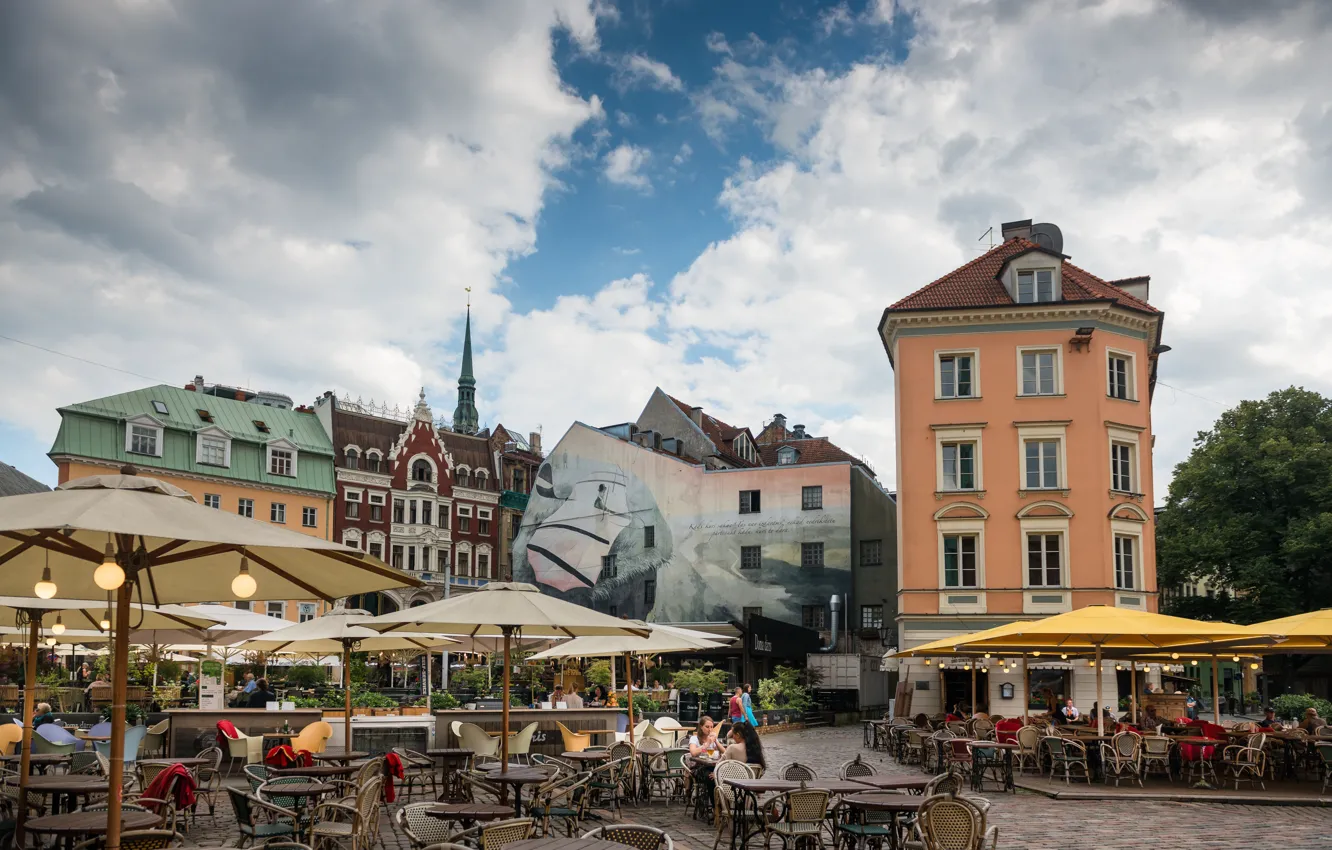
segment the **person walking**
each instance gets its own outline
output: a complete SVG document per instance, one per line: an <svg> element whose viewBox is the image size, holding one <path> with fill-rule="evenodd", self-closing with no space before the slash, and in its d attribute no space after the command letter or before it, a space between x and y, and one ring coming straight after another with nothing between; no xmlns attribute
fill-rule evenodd
<svg viewBox="0 0 1332 850"><path fill-rule="evenodd" d="M742 708L745 720L750 724L755 727L759 725L752 710L752 696L751 698L752 685L746 682L743 686L741 697Z"/></svg>
<svg viewBox="0 0 1332 850"><path fill-rule="evenodd" d="M745 720L742 697L743 689L737 685L729 702L728 715L733 724L739 723Z"/></svg>

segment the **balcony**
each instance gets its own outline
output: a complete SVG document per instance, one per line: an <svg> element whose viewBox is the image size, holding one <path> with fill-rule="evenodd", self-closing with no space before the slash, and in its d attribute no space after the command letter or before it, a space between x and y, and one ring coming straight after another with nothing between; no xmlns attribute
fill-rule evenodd
<svg viewBox="0 0 1332 850"><path fill-rule="evenodd" d="M501 494L499 502L500 507L515 510L520 512L525 511L529 498L529 494L510 490L504 490Z"/></svg>

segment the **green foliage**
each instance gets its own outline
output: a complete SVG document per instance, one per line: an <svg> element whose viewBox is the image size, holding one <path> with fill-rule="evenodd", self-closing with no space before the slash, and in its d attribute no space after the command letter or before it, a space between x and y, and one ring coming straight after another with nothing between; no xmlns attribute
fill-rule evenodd
<svg viewBox="0 0 1332 850"><path fill-rule="evenodd" d="M288 668L286 675L286 683L288 687L303 688L313 688L324 684L326 680L326 672L323 667L310 664L298 664Z"/></svg>
<svg viewBox="0 0 1332 850"><path fill-rule="evenodd" d="M455 709L460 706L460 702L451 693L445 692L432 692L430 700L430 706L432 710L446 710Z"/></svg>
<svg viewBox="0 0 1332 850"><path fill-rule="evenodd" d="M679 671L675 677L676 686L683 692L696 693L702 695L720 692L724 690L726 683L726 673L721 670L705 670L701 668L692 668Z"/></svg>
<svg viewBox="0 0 1332 850"><path fill-rule="evenodd" d="M807 689L800 683L802 671L794 668L779 666L774 669L773 677L760 681L758 689L760 708L765 710L786 709L804 711L812 705L813 701Z"/></svg>
<svg viewBox="0 0 1332 850"><path fill-rule="evenodd" d="M399 704L396 700L367 686L353 684L352 691L352 707L396 708Z"/></svg>
<svg viewBox="0 0 1332 850"><path fill-rule="evenodd" d="M357 684L366 682L369 672L369 668L366 659L366 653L351 653L350 676L353 687Z"/></svg>
<svg viewBox="0 0 1332 850"><path fill-rule="evenodd" d="M61 667L49 667L43 668L39 665L36 677L38 685L44 685L51 688L64 687L70 684L68 674Z"/></svg>
<svg viewBox="0 0 1332 850"><path fill-rule="evenodd" d="M1308 694L1283 694L1274 698L1271 703L1277 717L1284 720L1298 720L1302 719L1307 708L1312 707L1316 709L1319 716L1325 718L1332 714L1332 703Z"/></svg>
<svg viewBox="0 0 1332 850"><path fill-rule="evenodd" d="M1246 401L1223 413L1211 430L1198 434L1190 457L1177 466L1157 532L1158 577L1162 587L1205 578L1211 585L1232 590L1213 599L1194 597L1173 601L1170 612L1254 622L1332 606L1332 574L1326 554L1332 547L1332 399L1293 386L1256 401Z"/></svg>
<svg viewBox="0 0 1332 850"><path fill-rule="evenodd" d="M128 703L125 708L126 721L129 726L138 725L146 719L146 713L144 709L136 703ZM101 718L103 721L110 722L112 718L112 707L109 704L101 709Z"/></svg>
<svg viewBox="0 0 1332 850"><path fill-rule="evenodd" d="M291 699L296 708L318 708L341 707L329 705L327 695L324 697L317 697L297 696Z"/></svg>
<svg viewBox="0 0 1332 850"><path fill-rule="evenodd" d="M205 660L200 663L200 670L202 676L214 678L220 678L223 673L222 665L220 661L212 660ZM96 671L94 666L94 673Z"/></svg>
<svg viewBox="0 0 1332 850"><path fill-rule="evenodd" d="M471 691L479 695L483 695L488 692L488 681L489 675L485 666L479 665L465 667L450 676L450 685L460 690Z"/></svg>
<svg viewBox="0 0 1332 850"><path fill-rule="evenodd" d="M641 692L635 691L633 698L633 707L636 714L641 714L647 712L660 712L662 709L659 702L649 697L642 695Z"/></svg>
<svg viewBox="0 0 1332 850"><path fill-rule="evenodd" d="M589 666L585 674L585 681L590 686L601 685L604 687L609 687L611 683L611 670L609 661L604 659L595 662Z"/></svg>

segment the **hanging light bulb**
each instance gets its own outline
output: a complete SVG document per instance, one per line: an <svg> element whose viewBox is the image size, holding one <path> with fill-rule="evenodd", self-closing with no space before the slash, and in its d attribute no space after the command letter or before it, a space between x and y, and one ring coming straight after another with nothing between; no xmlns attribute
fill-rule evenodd
<svg viewBox="0 0 1332 850"><path fill-rule="evenodd" d="M1253 670L1258 670L1260 666L1258 662L1252 662L1249 667Z"/></svg>
<svg viewBox="0 0 1332 850"><path fill-rule="evenodd" d="M927 658L924 663L926 667L931 666L932 662L931 659Z"/></svg>
<svg viewBox="0 0 1332 850"><path fill-rule="evenodd" d="M1032 653L1034 657L1040 657L1041 653L1040 651L1036 651Z"/></svg>
<svg viewBox="0 0 1332 850"><path fill-rule="evenodd" d="M247 599L253 596L257 590L257 584L254 578L249 574L247 557L242 557L238 574L232 579L231 588L234 595L242 599Z"/></svg>
<svg viewBox="0 0 1332 850"><path fill-rule="evenodd" d="M62 616L58 614L56 623L52 627L53 634L60 635L64 633L66 629L62 621Z"/></svg>
<svg viewBox="0 0 1332 850"><path fill-rule="evenodd" d="M99 622L99 627L103 630L109 630L111 627L111 621L109 615L109 610L105 610Z"/></svg>
<svg viewBox="0 0 1332 850"><path fill-rule="evenodd" d="M985 659L987 659L991 658L991 654L989 653L985 653L984 656Z"/></svg>
<svg viewBox="0 0 1332 850"><path fill-rule="evenodd" d="M1235 655L1232 659L1233 662L1238 662L1241 660L1239 655Z"/></svg>
<svg viewBox="0 0 1332 850"><path fill-rule="evenodd" d="M51 574L49 565L44 567L41 579L34 586L34 592L36 596L42 599L51 599L57 594L57 586L51 579Z"/></svg>
<svg viewBox="0 0 1332 850"><path fill-rule="evenodd" d="M54 646L57 642L55 636L48 636L45 640L45 644L48 646Z"/></svg>
<svg viewBox="0 0 1332 850"><path fill-rule="evenodd" d="M1199 662L1198 661L1197 659L1193 659L1192 658L1191 663L1193 666L1197 666Z"/></svg>
<svg viewBox="0 0 1332 850"><path fill-rule="evenodd" d="M943 661L942 660L939 664L940 669L946 669L947 667L947 663Z"/></svg>
<svg viewBox="0 0 1332 850"><path fill-rule="evenodd" d="M1094 667L1096 666L1095 661L1094 659L1089 659L1088 662L1089 667Z"/></svg>
<svg viewBox="0 0 1332 850"><path fill-rule="evenodd" d="M94 572L93 578L97 586L104 590L114 590L122 586L125 580L125 574L123 568L117 563L109 535L108 542L105 548L103 562Z"/></svg>
<svg viewBox="0 0 1332 850"><path fill-rule="evenodd" d="M1178 660L1180 656L1179 655L1178 653L1171 653L1171 656L1170 656L1172 660Z"/></svg>
<svg viewBox="0 0 1332 850"><path fill-rule="evenodd" d="M981 672L984 673L988 674L988 667L982 667Z"/></svg>
<svg viewBox="0 0 1332 850"><path fill-rule="evenodd" d="M1067 660L1068 658L1068 654L1066 653L1061 653L1061 656L1060 656L1062 660Z"/></svg>

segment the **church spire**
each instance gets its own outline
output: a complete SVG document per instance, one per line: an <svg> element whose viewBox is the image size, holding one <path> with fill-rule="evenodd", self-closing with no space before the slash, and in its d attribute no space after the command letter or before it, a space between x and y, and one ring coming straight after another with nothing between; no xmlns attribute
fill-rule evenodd
<svg viewBox="0 0 1332 850"><path fill-rule="evenodd" d="M453 431L468 435L477 433L479 425L479 417L475 404L475 389L476 383L473 373L471 336L470 331L470 288L467 288L469 295L465 328L464 343L461 372L458 383L458 401L453 416Z"/></svg>

